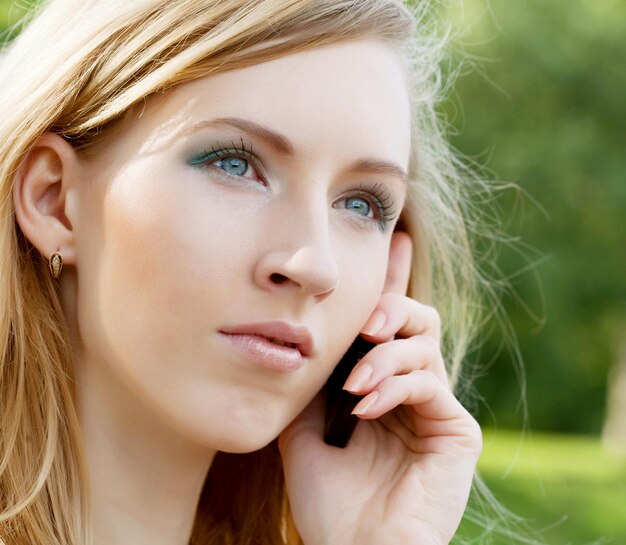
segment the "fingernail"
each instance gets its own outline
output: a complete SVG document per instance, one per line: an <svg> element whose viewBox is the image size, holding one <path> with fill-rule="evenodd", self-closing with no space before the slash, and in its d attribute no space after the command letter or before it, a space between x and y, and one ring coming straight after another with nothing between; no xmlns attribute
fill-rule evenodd
<svg viewBox="0 0 626 545"><path fill-rule="evenodd" d="M373 391L362 399L354 408L351 414L361 416L365 415L368 411L372 409L376 402L379 396L379 391Z"/></svg>
<svg viewBox="0 0 626 545"><path fill-rule="evenodd" d="M386 316L381 310L376 310L362 329L362 333L373 336L377 334L383 327L386 321Z"/></svg>
<svg viewBox="0 0 626 545"><path fill-rule="evenodd" d="M357 369L353 370L351 374L346 381L343 387L343 389L354 393L360 391L367 383L373 372L373 367L366 363L362 363Z"/></svg>

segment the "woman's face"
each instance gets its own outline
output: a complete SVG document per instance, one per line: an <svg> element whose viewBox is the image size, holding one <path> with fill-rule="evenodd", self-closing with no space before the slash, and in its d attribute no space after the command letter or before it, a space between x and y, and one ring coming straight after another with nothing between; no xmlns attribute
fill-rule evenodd
<svg viewBox="0 0 626 545"><path fill-rule="evenodd" d="M392 48L378 41L350 41L195 80L154 99L123 122L120 132L93 159L85 160L76 233L78 287L73 311L81 352L77 374L80 387L105 389L105 398L129 411L139 406L189 440L221 450L242 452L260 448L276 436L313 398L377 304L385 278L390 238L406 195L404 175L408 165L410 141L409 101L401 67ZM269 337L299 346L278 346Z"/></svg>

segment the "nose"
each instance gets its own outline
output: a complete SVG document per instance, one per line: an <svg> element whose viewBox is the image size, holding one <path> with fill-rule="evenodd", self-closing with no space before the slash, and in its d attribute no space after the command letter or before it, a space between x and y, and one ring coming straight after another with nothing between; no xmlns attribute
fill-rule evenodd
<svg viewBox="0 0 626 545"><path fill-rule="evenodd" d="M338 283L338 265L332 246L328 218L322 221L301 216L297 217L292 215L291 219L283 216L281 223L273 227L273 233L269 238L268 245L255 266L254 275L255 283L264 290L279 293L289 290L294 291L303 296L313 297L317 302L321 302L333 293Z"/></svg>

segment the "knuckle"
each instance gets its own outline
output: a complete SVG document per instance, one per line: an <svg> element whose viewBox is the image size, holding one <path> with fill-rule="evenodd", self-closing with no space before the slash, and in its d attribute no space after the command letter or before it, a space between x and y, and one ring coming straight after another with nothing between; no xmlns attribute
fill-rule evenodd
<svg viewBox="0 0 626 545"><path fill-rule="evenodd" d="M440 386L440 382L432 371L425 369L420 370L416 371L419 380L423 382L426 387L432 390L438 389Z"/></svg>
<svg viewBox="0 0 626 545"><path fill-rule="evenodd" d="M416 359L432 370L443 368L445 371L445 366L443 356L438 341L431 337L419 337L415 339L419 355Z"/></svg>
<svg viewBox="0 0 626 545"><path fill-rule="evenodd" d="M428 336L420 337L420 342L426 351L428 356L432 359L438 359L441 355L440 350L440 346L438 341L432 337Z"/></svg>
<svg viewBox="0 0 626 545"><path fill-rule="evenodd" d="M464 433L466 446L478 454L482 453L483 445L483 441L482 430L479 424L474 418L470 417L464 424Z"/></svg>
<svg viewBox="0 0 626 545"><path fill-rule="evenodd" d="M439 313L435 308L430 306L426 306L425 311L427 318L430 324L438 331L440 330L441 326L441 317Z"/></svg>

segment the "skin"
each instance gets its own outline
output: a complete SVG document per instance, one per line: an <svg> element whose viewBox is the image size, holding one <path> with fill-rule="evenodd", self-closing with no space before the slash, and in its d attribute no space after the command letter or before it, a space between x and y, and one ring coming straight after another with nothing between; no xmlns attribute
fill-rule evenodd
<svg viewBox="0 0 626 545"><path fill-rule="evenodd" d="M324 47L183 84L132 112L92 159L81 158L59 135L46 134L38 141L18 173L14 195L16 217L27 238L46 256L60 248L65 261L61 281L64 309L75 346L77 407L86 444L94 503L95 544L187 544L202 484L216 451L245 452L260 448L278 436L294 518L306 545L347 543L448 543L460 520L481 446L479 426L450 392L439 347L439 320L435 310L405 297L411 253L410 237L392 231L406 197L405 172L410 154L409 101L400 63L387 44L362 39ZM273 320L306 326L314 338L314 349L302 368L284 373L256 365L226 344L220 331L238 324ZM357 408L362 420L346 450L329 447L322 442L323 413L318 392L344 351L359 333L381 344L357 365L345 387L365 397ZM281 149L240 122L231 122L236 117L280 133L292 149ZM382 224L372 188L383 188L388 220ZM242 142L251 154L208 156L213 149L240 147Z"/></svg>

